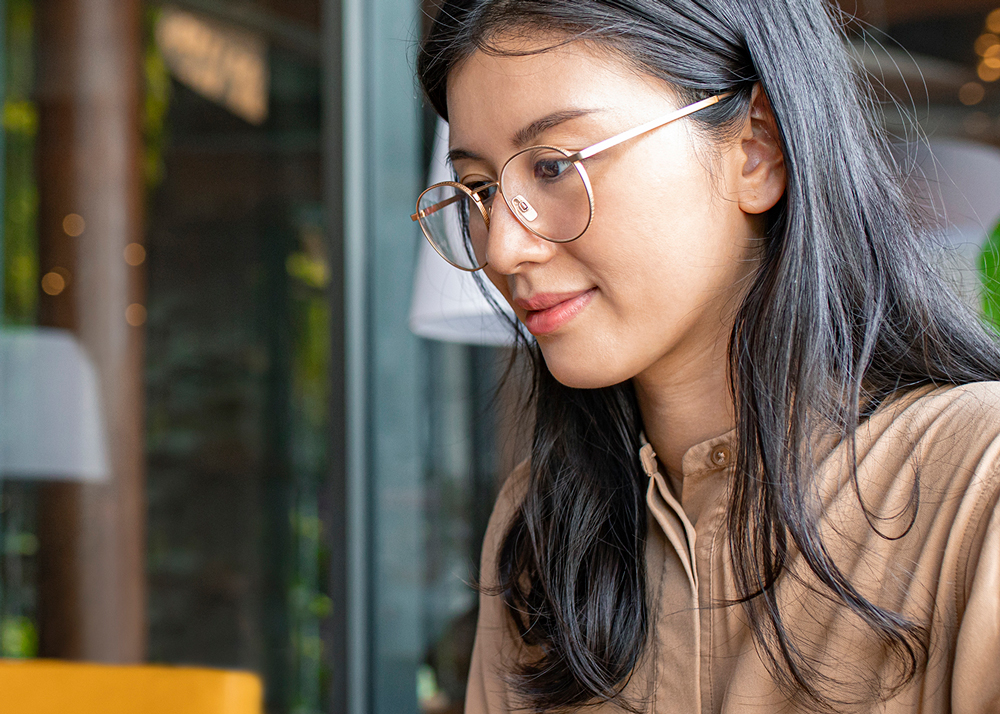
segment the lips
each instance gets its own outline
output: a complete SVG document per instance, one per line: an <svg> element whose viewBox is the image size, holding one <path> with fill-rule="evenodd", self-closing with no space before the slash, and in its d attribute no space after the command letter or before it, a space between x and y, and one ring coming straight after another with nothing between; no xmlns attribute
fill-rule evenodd
<svg viewBox="0 0 1000 714"><path fill-rule="evenodd" d="M588 290L566 293L550 293L538 294L526 299L514 299L514 304L525 310L527 314L524 320L524 324L533 335L538 336L553 332L569 322L587 306L593 297L596 287Z"/></svg>

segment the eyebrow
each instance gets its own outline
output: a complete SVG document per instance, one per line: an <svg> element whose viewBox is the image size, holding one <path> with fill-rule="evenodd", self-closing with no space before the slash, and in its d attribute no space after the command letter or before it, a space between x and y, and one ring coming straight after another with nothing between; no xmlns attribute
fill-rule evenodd
<svg viewBox="0 0 1000 714"><path fill-rule="evenodd" d="M573 109L554 112L532 122L513 134L512 143L517 150L525 147L542 133L565 122L601 111L600 109ZM482 156L471 151L461 148L453 148L448 153L448 163L452 165L459 160L486 161Z"/></svg>

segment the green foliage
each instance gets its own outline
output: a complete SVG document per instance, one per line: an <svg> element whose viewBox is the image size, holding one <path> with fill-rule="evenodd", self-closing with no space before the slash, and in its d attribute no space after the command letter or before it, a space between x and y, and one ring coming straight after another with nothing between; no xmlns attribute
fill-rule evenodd
<svg viewBox="0 0 1000 714"><path fill-rule="evenodd" d="M155 29L161 10L155 6L147 6L144 21L145 36L143 64L145 91L142 116L144 143L144 173L147 189L152 189L159 185L163 178L165 170L163 157L167 133L166 122L171 93L171 83L168 69L155 40Z"/></svg>
<svg viewBox="0 0 1000 714"><path fill-rule="evenodd" d="M10 98L4 102L2 120L4 129L7 133L32 138L37 134L38 124L38 111L34 103L23 99Z"/></svg>
<svg viewBox="0 0 1000 714"><path fill-rule="evenodd" d="M0 620L0 653L3 657L28 658L36 656L38 652L38 636L37 629L33 621L27 617L11 617Z"/></svg>
<svg viewBox="0 0 1000 714"><path fill-rule="evenodd" d="M319 514L319 494L325 471L329 410L329 381L331 329L329 303L326 292L330 278L330 268L323 235L321 212L318 206L304 206L298 217L298 239L287 255L284 268L288 277L291 381L289 412L294 493L290 521L294 557L287 592L288 598L290 673L289 714L317 714L323 710L329 676L328 666L323 657L321 623L332 615L333 603L325 591L327 578L325 563L329 556L323 546L322 520Z"/></svg>
<svg viewBox="0 0 1000 714"><path fill-rule="evenodd" d="M286 270L290 276L310 287L321 289L327 285L329 278L329 271L326 262L321 259L315 259L305 252L299 251L290 254L286 260Z"/></svg>
<svg viewBox="0 0 1000 714"><path fill-rule="evenodd" d="M980 275L983 285L983 310L986 321L1000 334L1000 223L991 233L984 245L979 261Z"/></svg>
<svg viewBox="0 0 1000 714"><path fill-rule="evenodd" d="M22 533L8 533L4 539L4 554L16 556L33 556L37 553L39 546L39 542L37 536L32 533L24 532Z"/></svg>
<svg viewBox="0 0 1000 714"><path fill-rule="evenodd" d="M39 278L37 221L38 215L38 196L35 172L35 144L38 126L38 111L32 99L34 89L33 4L25 0L12 0L6 4L5 91L2 108L2 126L5 140L3 215L3 305L4 321L9 324L34 324L37 307Z"/></svg>

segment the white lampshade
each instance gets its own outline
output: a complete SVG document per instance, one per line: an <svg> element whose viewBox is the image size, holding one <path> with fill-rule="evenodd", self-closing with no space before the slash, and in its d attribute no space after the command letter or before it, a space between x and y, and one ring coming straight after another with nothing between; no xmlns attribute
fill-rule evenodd
<svg viewBox="0 0 1000 714"><path fill-rule="evenodd" d="M992 231L1000 218L1000 149L989 145L954 139L938 139L932 142L929 152L924 146L916 156L920 174L915 179L920 189L928 194L943 233L961 240L962 236L973 235L978 240Z"/></svg>
<svg viewBox="0 0 1000 714"><path fill-rule="evenodd" d="M51 328L0 329L0 478L89 481L101 481L109 478L103 421L94 366L70 331Z"/></svg>
<svg viewBox="0 0 1000 714"><path fill-rule="evenodd" d="M979 308L981 289L978 262L985 241L1000 219L1000 150L993 146L955 139L939 139L932 142L929 150L924 145L916 156L918 170L911 180L912 189L925 197L936 218L941 251L941 261L946 276L964 298L974 307Z"/></svg>
<svg viewBox="0 0 1000 714"><path fill-rule="evenodd" d="M515 319L505 300L488 280L484 281L494 299L504 310L505 317L497 313L484 296L473 275L452 267L421 237L420 247L409 320L411 330L419 336L443 341L492 346L510 345L514 341L515 333L510 321ZM453 179L446 160L448 148L448 124L440 119L436 132L429 178L430 184Z"/></svg>

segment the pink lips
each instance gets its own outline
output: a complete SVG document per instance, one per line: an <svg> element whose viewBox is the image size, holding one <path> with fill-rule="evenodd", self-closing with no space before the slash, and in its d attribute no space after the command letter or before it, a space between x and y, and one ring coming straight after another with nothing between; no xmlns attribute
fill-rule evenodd
<svg viewBox="0 0 1000 714"><path fill-rule="evenodd" d="M588 290L571 293L551 294L547 293L534 295L529 299L515 299L515 304L528 312L523 322L533 335L538 336L553 332L567 323L588 305L592 298L596 288L592 288Z"/></svg>

